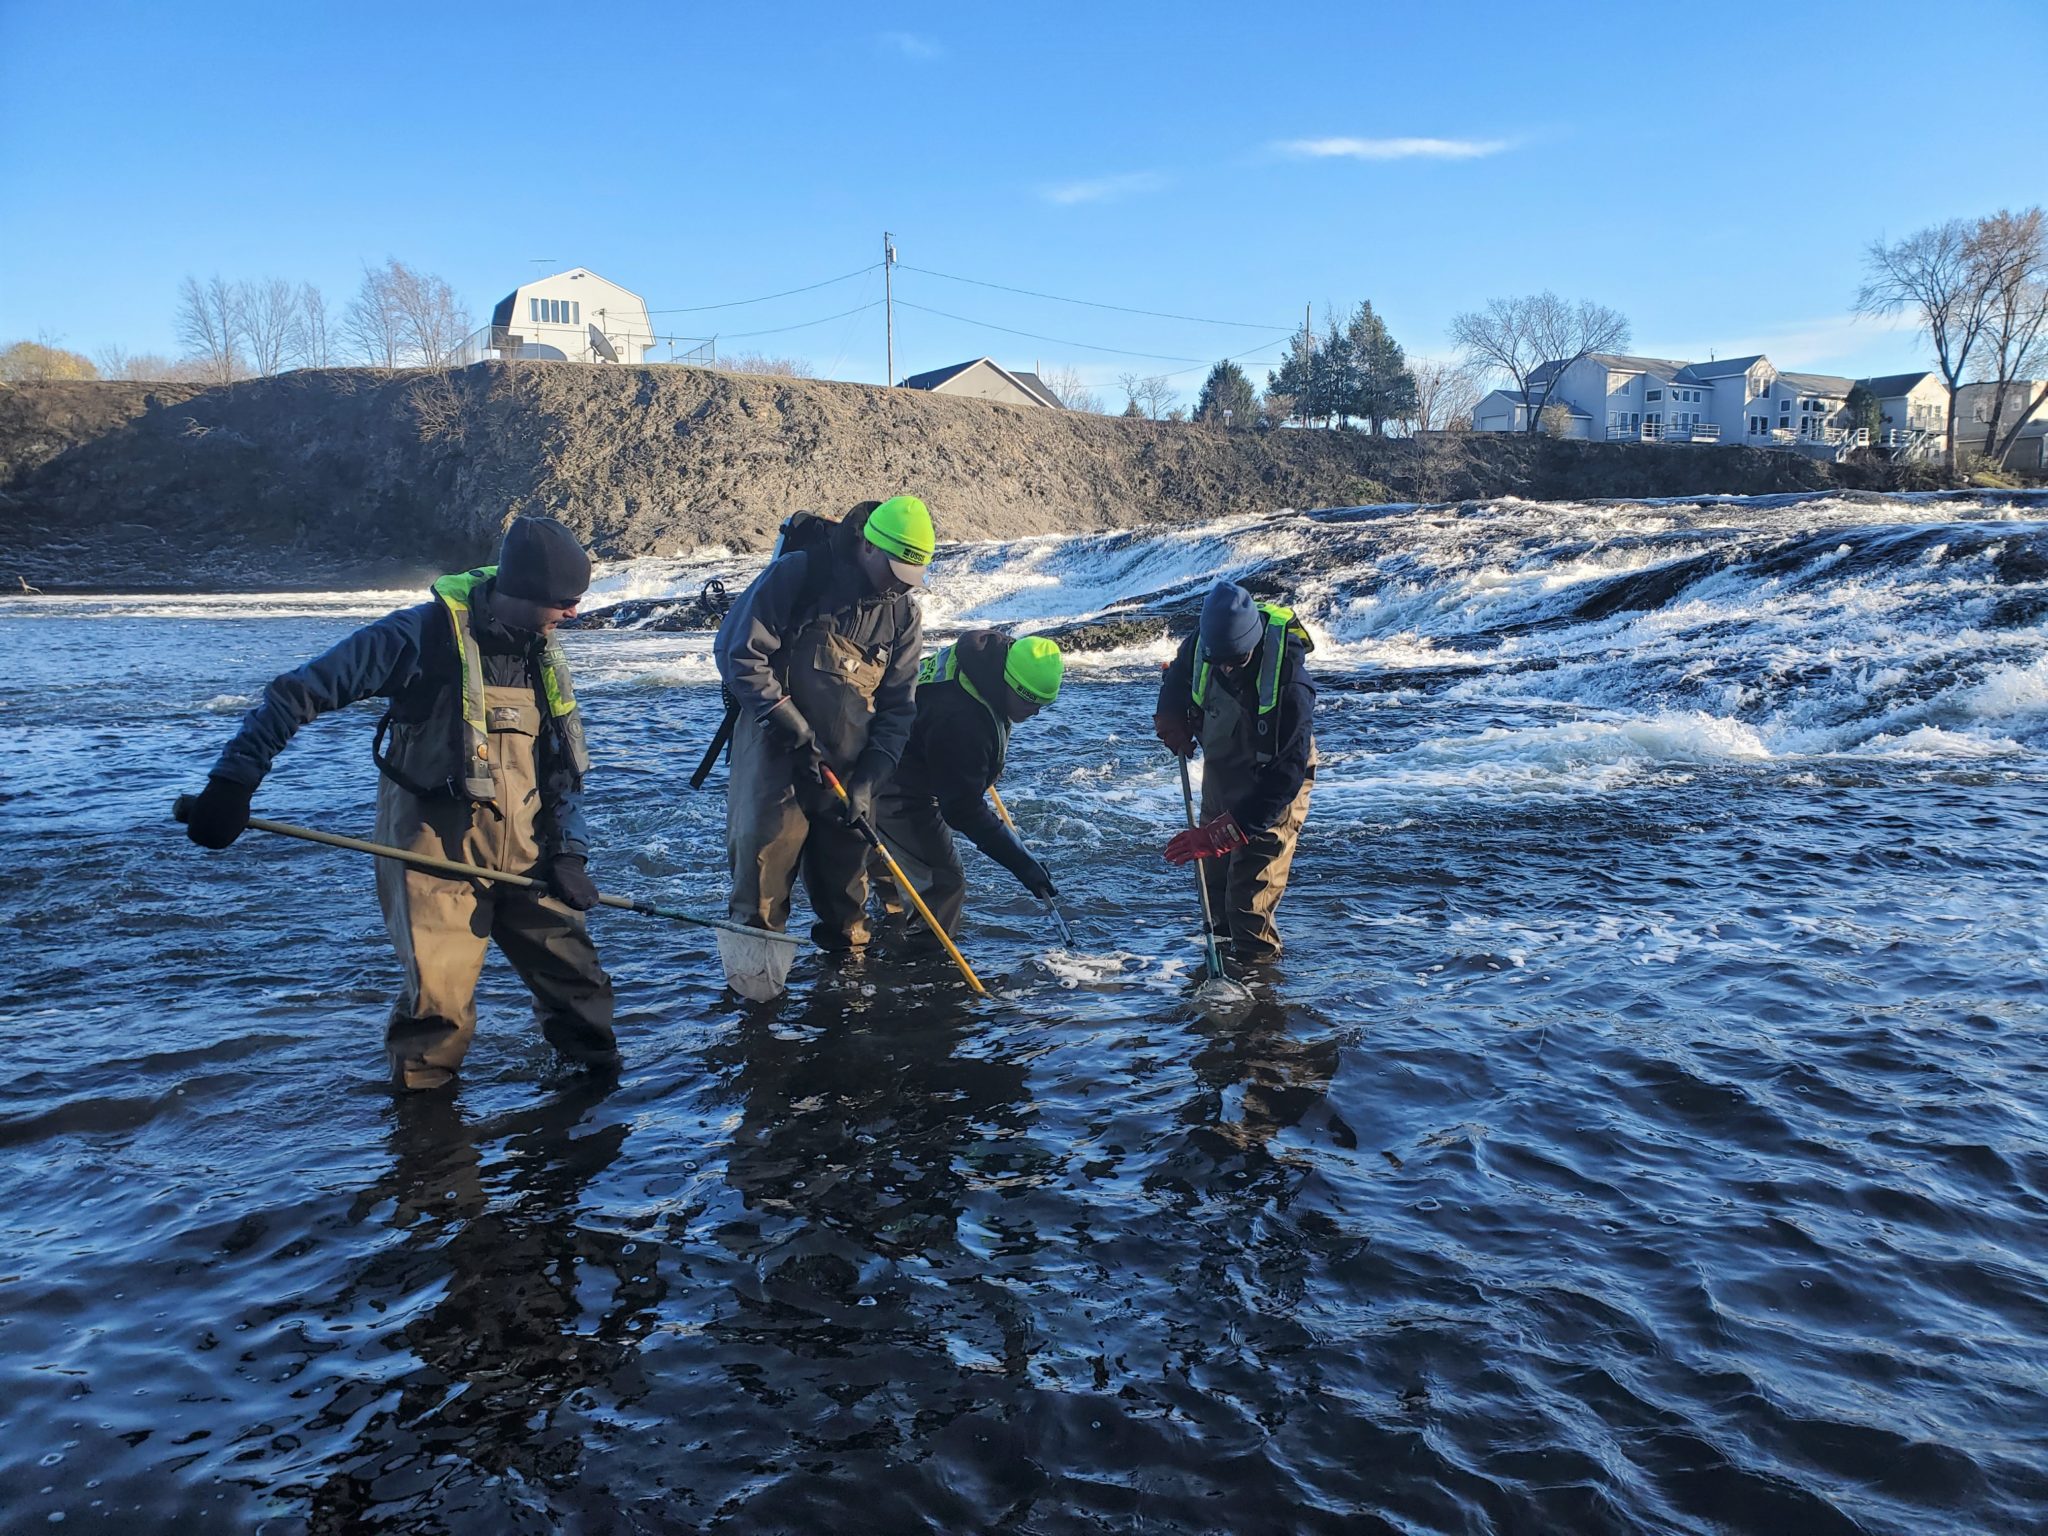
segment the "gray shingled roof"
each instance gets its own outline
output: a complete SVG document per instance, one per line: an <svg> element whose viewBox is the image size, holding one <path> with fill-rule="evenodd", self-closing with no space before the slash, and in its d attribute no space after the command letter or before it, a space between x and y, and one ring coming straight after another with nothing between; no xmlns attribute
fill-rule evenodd
<svg viewBox="0 0 2048 1536"><path fill-rule="evenodd" d="M1033 393L1041 397L1044 403L1053 408L1064 409L1063 403L1035 372L1021 371L1011 371L1011 376Z"/></svg>
<svg viewBox="0 0 2048 1536"><path fill-rule="evenodd" d="M909 376L901 381L900 387L930 390L974 366L983 359L977 358L962 363Z"/></svg>
<svg viewBox="0 0 2048 1536"><path fill-rule="evenodd" d="M1652 375L1665 382L1669 382L1687 366L1683 361L1618 354L1587 354L1586 360L1600 363L1612 369L1641 372ZM1541 365L1530 374L1530 383L1539 385L1546 383L1562 366L1558 361L1550 361Z"/></svg>
<svg viewBox="0 0 2048 1536"><path fill-rule="evenodd" d="M1713 360L1703 363L1688 364L1685 369L1685 382L1708 382L1716 379L1744 373L1757 363L1764 360L1765 354L1753 354L1745 357Z"/></svg>
<svg viewBox="0 0 2048 1536"><path fill-rule="evenodd" d="M1856 381L1880 398L1893 398L1906 395L1922 382L1932 376L1928 370L1868 378Z"/></svg>
<svg viewBox="0 0 2048 1536"><path fill-rule="evenodd" d="M1848 377L1788 371L1782 371L1776 376L1780 382L1791 384L1795 392L1811 395L1846 396L1854 383Z"/></svg>

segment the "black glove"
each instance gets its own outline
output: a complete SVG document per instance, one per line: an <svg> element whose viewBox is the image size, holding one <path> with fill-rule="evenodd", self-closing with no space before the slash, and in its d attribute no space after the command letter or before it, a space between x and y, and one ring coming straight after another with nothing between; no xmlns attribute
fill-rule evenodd
<svg viewBox="0 0 2048 1536"><path fill-rule="evenodd" d="M564 905L578 912L587 911L599 904L599 891L587 872L587 859L582 855L562 854L551 860L547 881L549 893Z"/></svg>
<svg viewBox="0 0 2048 1536"><path fill-rule="evenodd" d="M234 842L248 826L254 787L215 775L209 777L206 787L190 804L186 818L189 839L199 846L215 850L224 849Z"/></svg>
<svg viewBox="0 0 2048 1536"><path fill-rule="evenodd" d="M814 730L793 700L786 697L778 701L762 718L761 722L771 744L798 757L799 770L813 780L820 780L822 756Z"/></svg>
<svg viewBox="0 0 2048 1536"><path fill-rule="evenodd" d="M991 819L985 829L973 834L977 846L1014 876L1032 896L1040 900L1049 900L1058 895L1048 873L1004 824Z"/></svg>
<svg viewBox="0 0 2048 1536"><path fill-rule="evenodd" d="M1198 744L1193 721L1186 715L1162 709L1155 713L1155 735L1176 757L1191 758L1194 754Z"/></svg>
<svg viewBox="0 0 2048 1536"><path fill-rule="evenodd" d="M849 824L872 819L874 797L882 783L892 774L894 766L883 754L870 750L864 751L845 781L847 800L844 810Z"/></svg>
<svg viewBox="0 0 2048 1536"><path fill-rule="evenodd" d="M1032 859L1028 869L1020 873L1019 877L1030 895L1041 901L1053 901L1057 896L1057 890L1044 866Z"/></svg>

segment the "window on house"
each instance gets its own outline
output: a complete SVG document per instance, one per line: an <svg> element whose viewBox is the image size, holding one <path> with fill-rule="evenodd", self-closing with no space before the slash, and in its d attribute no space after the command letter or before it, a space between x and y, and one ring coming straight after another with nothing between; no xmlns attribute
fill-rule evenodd
<svg viewBox="0 0 2048 1536"><path fill-rule="evenodd" d="M1779 419L1779 429L1788 429L1791 424L1791 419L1789 415L1781 415ZM1781 404L1786 404L1786 402L1781 402Z"/></svg>
<svg viewBox="0 0 2048 1536"><path fill-rule="evenodd" d="M1791 399L1780 399L1778 402L1778 407L1781 412L1790 410L1792 405Z"/></svg>
<svg viewBox="0 0 2048 1536"><path fill-rule="evenodd" d="M1650 401L1659 401L1662 397L1662 390L1651 390L1646 392L1646 399Z"/></svg>
<svg viewBox="0 0 2048 1536"><path fill-rule="evenodd" d="M580 301L570 301L570 324L580 324Z"/></svg>

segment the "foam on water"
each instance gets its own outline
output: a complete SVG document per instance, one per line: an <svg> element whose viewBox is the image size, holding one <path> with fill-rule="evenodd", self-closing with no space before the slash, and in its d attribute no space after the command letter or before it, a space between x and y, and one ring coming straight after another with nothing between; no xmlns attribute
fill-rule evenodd
<svg viewBox="0 0 2048 1536"><path fill-rule="evenodd" d="M732 1004L702 933L615 911L590 920L619 997L624 1074L598 1083L555 1062L512 970L493 955L459 1092L394 1100L377 1079L395 966L361 857L252 835L219 855L193 850L167 816L271 676L411 594L4 602L16 739L0 801L15 857L0 916L16 943L0 993L0 1403L0 1502L13 1528L603 1529L640 1525L925 1528L1264 1530L1283 1509L1312 1529L1827 1532L1947 1536L2035 1530L2048 1499L2040 1347L2048 815L2048 553L2037 508L1990 499L1786 498L1656 504L1389 508L950 550L933 576L932 638L994 618L1031 628L1114 609L1175 619L1219 572L1287 587L1318 635L1320 773L1280 921L1287 951L1241 1007L1205 1008L1195 877L1160 857L1183 817L1178 772L1150 736L1159 644L1075 657L1072 686L1013 740L1003 793L1081 934L1056 948L1044 912L972 849L963 950L997 995L972 999L944 961L798 959L789 995L760 1011ZM605 888L715 912L726 886L723 782L683 787L718 711L707 635L606 629L566 635L591 720L591 868ZM375 826L370 701L301 730L255 802L262 813L348 833ZM606 593L688 596L751 560L609 568Z"/></svg>

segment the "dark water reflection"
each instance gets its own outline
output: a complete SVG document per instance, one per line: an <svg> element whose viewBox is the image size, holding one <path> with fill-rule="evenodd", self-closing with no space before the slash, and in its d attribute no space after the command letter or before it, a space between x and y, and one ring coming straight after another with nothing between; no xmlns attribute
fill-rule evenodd
<svg viewBox="0 0 2048 1536"><path fill-rule="evenodd" d="M387 1225L402 1241L375 1254L337 1299L336 1316L378 1316L386 1370L369 1361L377 1392L351 1384L306 1425L308 1436L353 1430L350 1448L326 1457L319 1481L283 1492L307 1495L315 1529L488 1524L505 1512L510 1489L571 1490L590 1472L593 1454L570 1410L593 1389L626 1402L634 1395L635 1348L663 1296L655 1246L585 1227L579 1220L583 1192L617 1159L630 1133L626 1123L583 1124L611 1092L607 1084L580 1084L545 1097L533 1108L475 1124L455 1101L437 1096L400 1099L391 1114L391 1170L351 1203L349 1221ZM489 1164L480 1146L495 1141L503 1151Z"/></svg>
<svg viewBox="0 0 2048 1536"><path fill-rule="evenodd" d="M1455 676L1396 691L1331 689L1317 814L1284 915L1295 946L1251 1007L1227 1016L1190 1006L1192 893L1153 851L1179 790L1142 739L1143 675L1086 676L1016 744L1009 801L1069 891L1081 954L1053 951L1032 905L990 882L968 943L996 996L977 1003L928 961L798 969L789 999L747 1011L718 995L713 957L677 930L608 914L599 936L623 1000L624 1079L592 1084L551 1061L502 965L486 973L480 1039L458 1097L392 1100L376 1081L391 963L359 861L255 840L216 860L187 850L163 816L270 661L318 649L339 620L133 620L133 633L9 619L35 741L0 789L19 874L0 894L13 945L0 992L0 1529L354 1531L2034 1532L2048 1503L2048 945L2048 784L2033 753L1962 762L1838 757L1691 761L1524 794L1447 786L1441 743L1577 728L1575 715L1459 696ZM576 636L600 753L594 809L606 881L692 903L718 882L718 802L673 790L715 698L665 639ZM344 831L368 826L367 718L312 727L258 804ZM79 726L77 672L94 674L123 731Z"/></svg>

